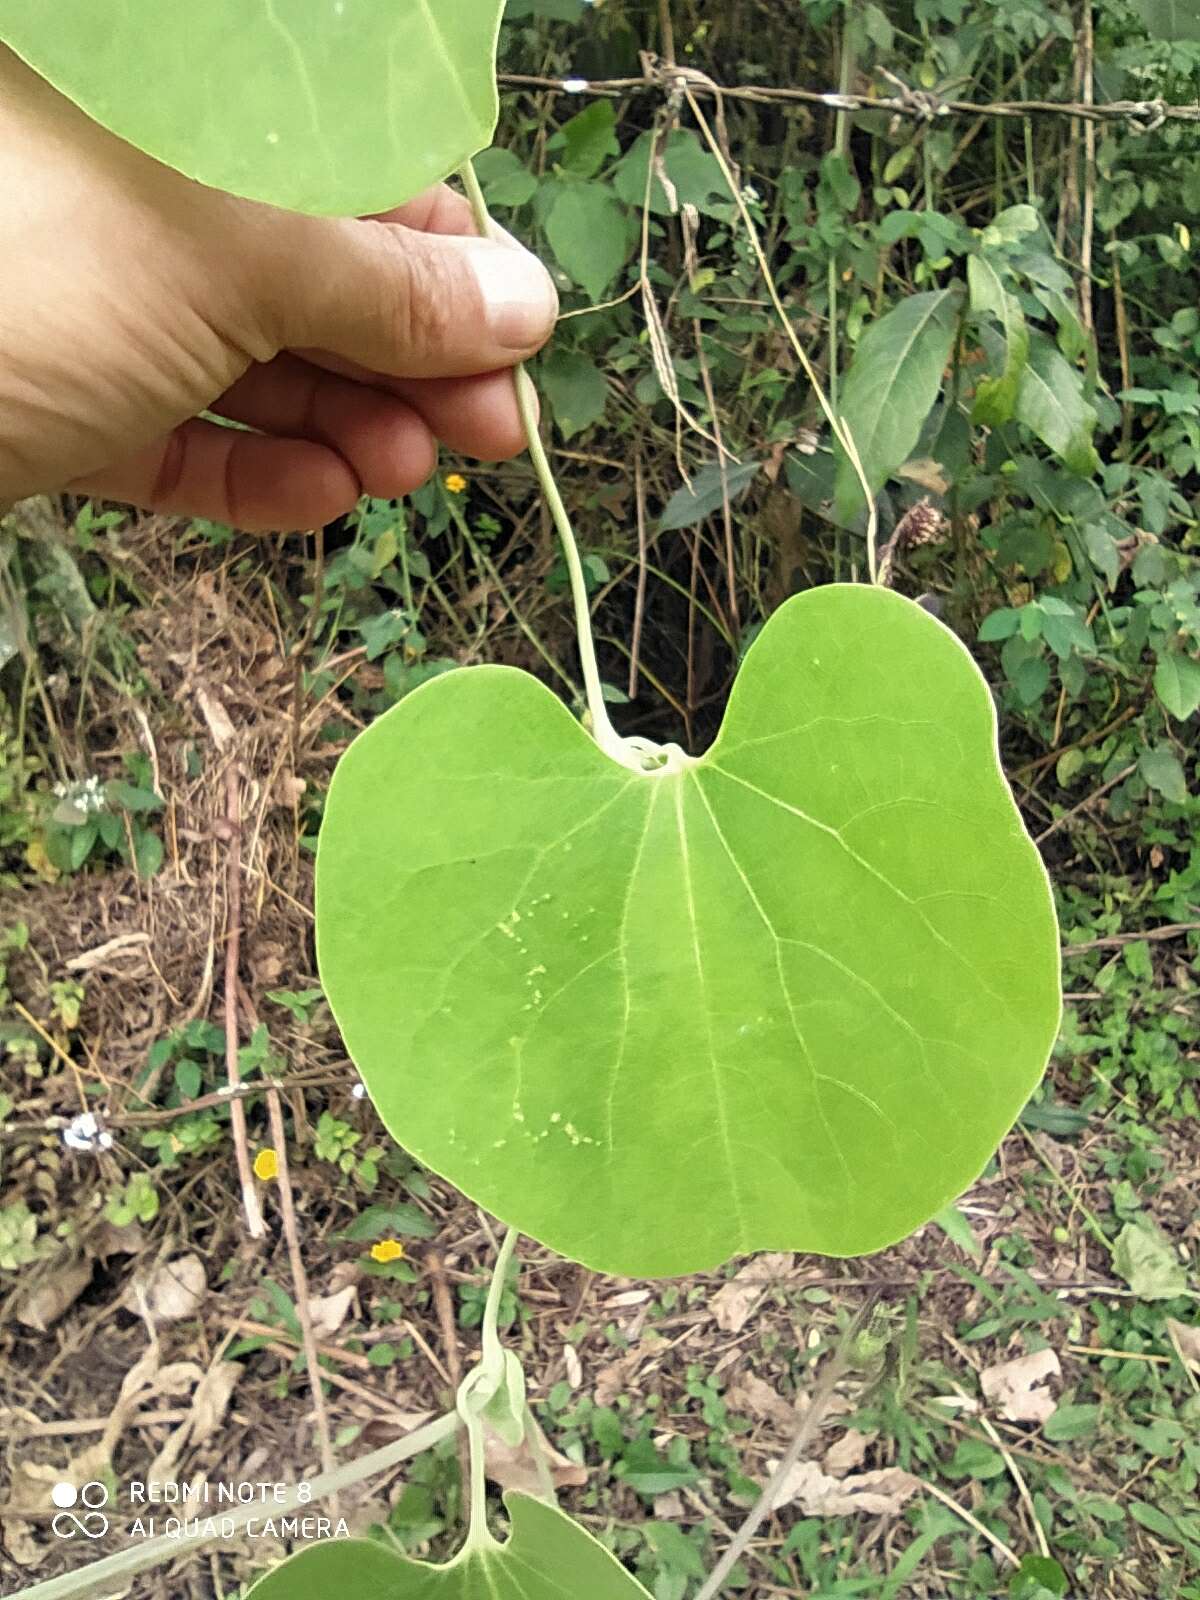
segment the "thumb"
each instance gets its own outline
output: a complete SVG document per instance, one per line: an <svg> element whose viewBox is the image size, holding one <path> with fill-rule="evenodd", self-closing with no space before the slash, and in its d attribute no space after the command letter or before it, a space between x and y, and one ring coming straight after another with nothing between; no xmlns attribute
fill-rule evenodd
<svg viewBox="0 0 1200 1600"><path fill-rule="evenodd" d="M557 295L549 273L536 257L521 246L488 239L423 233L399 224L369 220L297 217L286 232L286 259L265 274L266 315L281 348L317 348L384 375L415 378L465 376L511 366L535 353L551 335L557 314Z"/></svg>

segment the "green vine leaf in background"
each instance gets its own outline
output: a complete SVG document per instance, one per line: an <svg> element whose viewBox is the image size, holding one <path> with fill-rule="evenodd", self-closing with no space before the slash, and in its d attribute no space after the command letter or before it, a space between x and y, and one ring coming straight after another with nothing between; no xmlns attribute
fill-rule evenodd
<svg viewBox="0 0 1200 1600"><path fill-rule="evenodd" d="M1152 37L1173 42L1200 42L1200 12L1196 9L1195 0L1134 0L1134 8L1141 17Z"/></svg>
<svg viewBox="0 0 1200 1600"><path fill-rule="evenodd" d="M403 1557L384 1546L361 1539L318 1542L301 1551L253 1586L246 1600L327 1600L332 1593L361 1596L376 1600L476 1600L484 1593L492 1600L645 1600L648 1592L594 1538L555 1508L515 1492L504 1498L512 1523L512 1535L506 1544L465 1550L446 1566L434 1566Z"/></svg>
<svg viewBox="0 0 1200 1600"><path fill-rule="evenodd" d="M0 38L95 120L158 159L212 187L296 210L332 214L367 214L400 204L450 173L490 142L499 111L493 62L504 0L327 0L209 0L179 8L165 27L160 0L124 0L120 5L89 0L5 0Z"/></svg>
<svg viewBox="0 0 1200 1600"><path fill-rule="evenodd" d="M552 192L545 222L546 237L564 271L595 301L601 300L632 253L634 236L624 210L606 185L572 178L559 183Z"/></svg>
<svg viewBox="0 0 1200 1600"><path fill-rule="evenodd" d="M1098 469L1099 459L1092 443L1092 436L1097 420L1096 412L1084 397L1084 376L1066 361L1055 345L1045 336L1037 335L1030 339L1027 362L1021 375L1016 404L1016 416L1074 472L1086 477Z"/></svg>
<svg viewBox="0 0 1200 1600"><path fill-rule="evenodd" d="M542 388L551 404L556 422L564 439L569 439L596 423L604 415L608 397L608 381L595 362L579 352L560 349L550 350L540 363L539 374Z"/></svg>
<svg viewBox="0 0 1200 1600"><path fill-rule="evenodd" d="M719 462L708 462L694 473L690 484L685 484L671 496L659 521L659 529L664 532L698 525L720 508L726 498L734 504L748 489L761 470L761 462L751 460L727 466L723 476Z"/></svg>
<svg viewBox="0 0 1200 1600"><path fill-rule="evenodd" d="M1193 715L1200 706L1200 662L1178 651L1169 651L1160 656L1154 675L1154 686L1159 699L1172 716L1182 721Z"/></svg>
<svg viewBox="0 0 1200 1600"><path fill-rule="evenodd" d="M620 146L615 133L616 113L612 101L599 98L565 123L559 132L548 141L547 149L563 170L581 178L592 178L598 173L609 157L620 156Z"/></svg>
<svg viewBox="0 0 1200 1600"><path fill-rule="evenodd" d="M649 204L652 215L672 216L682 207L693 206L703 215L726 220L736 213L719 163L701 144L695 132L689 129L674 129L661 147L654 133L646 132L639 136L615 170L613 188L620 199L639 212L646 198L648 169L653 154L655 166L649 187ZM670 187L670 194L663 182L663 173Z"/></svg>
<svg viewBox="0 0 1200 1600"><path fill-rule="evenodd" d="M952 287L910 295L868 328L860 340L844 384L839 407L861 457L863 471L873 493L878 491L892 472L909 458L920 434L921 426L941 390L943 373L954 345L961 294ZM840 447L835 499L838 516L846 522L863 510L863 491L852 464Z"/></svg>
<svg viewBox="0 0 1200 1600"><path fill-rule="evenodd" d="M994 427L1010 422L1015 413L1021 381L1028 362L1029 340L1028 325L1015 295L1011 293L1004 280L1007 275L986 253L969 256L967 265L972 312L992 314L1000 324L1005 333L1005 355L1003 371L999 376L981 379L977 385L972 415L975 422Z"/></svg>
<svg viewBox="0 0 1200 1600"><path fill-rule="evenodd" d="M499 147L491 147L474 158L475 169L491 209L510 209L522 207L538 193L539 185L538 180L512 151Z"/></svg>
<svg viewBox="0 0 1200 1600"><path fill-rule="evenodd" d="M414 1154L512 1225L599 1270L639 1276L703 1271L738 1251L776 1247L844 1255L877 1250L930 1219L976 1177L1040 1077L1059 1021L1058 938L1047 880L997 765L994 712L986 685L958 640L918 606L890 592L841 584L798 595L776 612L748 652L717 741L703 757L640 773L609 759L543 684L510 668L477 667L448 674L416 690L354 741L333 778L317 859L317 942L323 984L349 1048L388 1130Z"/></svg>

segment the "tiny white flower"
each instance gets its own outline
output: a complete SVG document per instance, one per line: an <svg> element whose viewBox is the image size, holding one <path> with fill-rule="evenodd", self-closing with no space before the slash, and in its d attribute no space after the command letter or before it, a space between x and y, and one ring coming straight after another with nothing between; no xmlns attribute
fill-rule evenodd
<svg viewBox="0 0 1200 1600"><path fill-rule="evenodd" d="M95 1113L86 1112L78 1115L62 1131L62 1141L66 1147L75 1151L92 1153L99 1149L111 1148L112 1136L102 1129Z"/></svg>
<svg viewBox="0 0 1200 1600"><path fill-rule="evenodd" d="M562 90L569 94L579 94L585 92L589 87L589 79L573 77L564 79L562 83Z"/></svg>

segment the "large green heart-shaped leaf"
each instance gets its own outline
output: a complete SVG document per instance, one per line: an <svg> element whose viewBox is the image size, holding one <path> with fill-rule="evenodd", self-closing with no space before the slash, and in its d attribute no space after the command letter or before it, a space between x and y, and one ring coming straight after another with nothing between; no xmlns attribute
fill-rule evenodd
<svg viewBox="0 0 1200 1600"><path fill-rule="evenodd" d="M494 61L503 0L194 0L166 5L160 0L3 0L0 38L98 122L148 153L207 185L288 208L316 213L365 214L400 204L450 173L490 142L498 113Z"/></svg>
<svg viewBox="0 0 1200 1600"><path fill-rule="evenodd" d="M698 1272L737 1252L772 1247L847 1255L880 1249L929 1219L974 1179L1040 1078L1059 1020L1058 939L1048 882L1000 771L990 691L960 641L920 607L888 591L842 584L794 597L772 617L747 655L714 747L682 771L633 772L604 755L548 688L514 669L476 666L422 686L355 740L333 778L317 858L317 941L323 983L349 1048L385 1124L404 1146L507 1222L602 1271L643 1275Z"/></svg>
<svg viewBox="0 0 1200 1600"><path fill-rule="evenodd" d="M360 1539L319 1542L304 1549L253 1586L246 1600L329 1600L330 1595L344 1595L355 1600L648 1600L647 1591L589 1534L557 1509L523 1495L511 1494L504 1499L512 1522L512 1534L505 1545L465 1552L441 1568L408 1559L379 1544Z"/></svg>

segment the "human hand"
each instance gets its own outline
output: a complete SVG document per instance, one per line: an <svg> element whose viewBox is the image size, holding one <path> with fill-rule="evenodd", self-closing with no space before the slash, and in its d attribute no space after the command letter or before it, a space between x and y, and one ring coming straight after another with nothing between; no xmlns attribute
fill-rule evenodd
<svg viewBox="0 0 1200 1600"><path fill-rule="evenodd" d="M175 514L209 517L249 531L311 529L351 509L361 493L386 498L410 492L433 472L438 441L481 460L511 457L524 443L508 368L538 350L552 331L558 303L550 276L529 251L476 237L468 203L443 186L376 220L318 218L289 213L203 187L155 161L104 130L0 46L0 502L65 488ZM228 429L197 416L205 409L255 430Z"/></svg>

